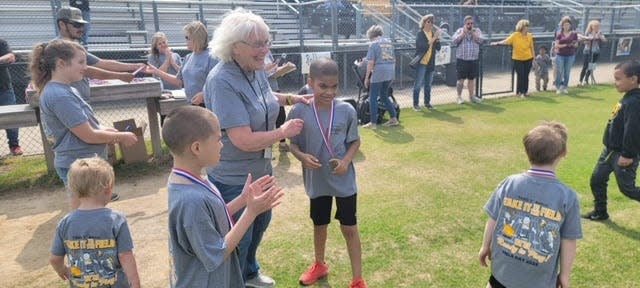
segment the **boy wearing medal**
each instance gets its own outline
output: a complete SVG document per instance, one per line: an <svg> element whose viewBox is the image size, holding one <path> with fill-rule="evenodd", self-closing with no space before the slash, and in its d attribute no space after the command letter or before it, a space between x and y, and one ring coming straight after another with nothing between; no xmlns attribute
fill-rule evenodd
<svg viewBox="0 0 640 288"><path fill-rule="evenodd" d="M311 105L301 104L294 105L288 116L289 119L301 119L307 123L299 135L292 138L290 147L293 155L302 162L305 189L310 199L310 216L314 225L314 239L315 261L308 270L301 275L299 283L305 286L310 285L327 276L330 271L325 260L325 246L333 199L335 196L337 209L335 217L340 223L342 233L347 243L347 248L350 259L353 279L349 287L368 287L362 277L361 246L356 217L356 206L357 192L355 170L352 161L360 146L356 110L349 104L335 99L338 93L339 68L332 59L322 58L310 64L309 84L315 93Z"/></svg>
<svg viewBox="0 0 640 288"><path fill-rule="evenodd" d="M245 287L236 251L236 246L257 215L278 205L283 194L280 188L276 187L274 176L264 176L252 183L251 174L248 175L245 187L239 196L226 205L217 188L201 178L202 168L216 165L220 159L220 152L222 147L220 126L216 115L211 111L194 106L183 106L171 112L165 119L162 131L162 136L174 160L172 172L169 177L167 186L169 207L168 211L170 240L169 247L171 255L171 287ZM234 223L230 216L246 206L243 215Z"/></svg>

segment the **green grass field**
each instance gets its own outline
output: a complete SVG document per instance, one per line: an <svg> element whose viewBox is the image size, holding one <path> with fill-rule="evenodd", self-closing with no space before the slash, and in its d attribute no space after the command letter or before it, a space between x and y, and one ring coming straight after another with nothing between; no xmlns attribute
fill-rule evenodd
<svg viewBox="0 0 640 288"><path fill-rule="evenodd" d="M575 89L567 96L558 96L552 93L537 94L531 99L512 98L487 101L478 105L469 104L440 106L436 111L415 112L406 108L401 114L401 127L373 131L362 129L361 153L356 162L359 190L359 219L363 250L364 274L371 287L484 287L491 271L478 265L477 256L487 215L481 209L498 183L508 175L521 172L529 167L521 142L524 134L542 120L555 120L565 123L569 129L569 155L559 166L558 177L579 194L582 212L592 208L592 198L589 186L589 178L602 147L601 137L612 107L621 96L610 86L599 86L586 89ZM639 258L640 223L640 203L625 198L612 182L609 192L611 220L603 223L583 222L584 239L578 242L578 253L571 279L574 287L639 287L640 275L636 263ZM277 279L297 279L313 258L311 225L308 216L308 204L303 196L299 211L274 220L261 249L262 266ZM346 287L350 280L350 268L345 246L337 221L332 222L326 256L332 270L327 286ZM295 282L280 283L279 287L297 287Z"/></svg>
<svg viewBox="0 0 640 288"><path fill-rule="evenodd" d="M401 112L401 127L361 130L362 144L356 163L359 191L358 216L363 250L364 276L371 287L484 287L491 272L478 264L477 256L487 215L481 210L488 198L500 181L511 174L522 172L529 167L521 142L524 134L542 120L557 120L569 127L569 155L560 165L557 176L579 194L582 212L590 210L592 206L589 178L602 147L602 134L612 108L621 96L612 86L598 86L581 89L575 87L568 96L551 93L539 93L528 99L510 98L486 101L481 104L445 105L434 111L415 112L407 108ZM578 242L578 252L571 279L573 287L640 287L640 270L637 265L640 254L640 203L628 199L620 193L612 179L609 191L609 210L611 220L603 222L583 222L584 238ZM313 259L312 228L308 213L308 199L301 190L287 195L287 204L274 210L274 218L259 252L264 273L278 279L278 287L298 287L297 280ZM330 227L326 258L331 268L329 280L315 287L346 287L350 281L350 268L344 241L337 222L333 221ZM28 166L7 179L6 173L0 173L0 183L5 187L22 187L32 185L47 185L48 181L24 181L20 179L32 177L40 178L46 169ZM274 166L287 165L284 173L299 172L300 163L290 154L284 164L281 156ZM39 165L26 160L17 160L11 166ZM295 183L280 183L286 187L296 185L302 180ZM117 167L117 174L122 175L125 168ZM137 173L138 169L129 169L126 174Z"/></svg>

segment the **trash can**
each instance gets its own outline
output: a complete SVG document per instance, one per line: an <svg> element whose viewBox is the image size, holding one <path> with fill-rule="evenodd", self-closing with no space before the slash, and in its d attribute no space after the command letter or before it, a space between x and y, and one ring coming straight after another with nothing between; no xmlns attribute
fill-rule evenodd
<svg viewBox="0 0 640 288"><path fill-rule="evenodd" d="M445 84L448 86L452 87L456 86L457 82L457 76L456 65L455 61L452 61L452 62L446 65L445 66Z"/></svg>

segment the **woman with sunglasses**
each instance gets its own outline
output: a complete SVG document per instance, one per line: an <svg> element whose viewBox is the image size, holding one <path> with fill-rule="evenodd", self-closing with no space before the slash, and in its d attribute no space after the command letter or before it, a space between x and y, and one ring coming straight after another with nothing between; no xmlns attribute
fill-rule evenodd
<svg viewBox="0 0 640 288"><path fill-rule="evenodd" d="M148 68L146 72L153 75L161 78L161 80L173 85L184 88L188 103L200 106L205 107L202 89L205 83L208 74L219 61L210 53L208 46L208 34L205 25L199 21L194 21L183 27L185 34L185 39L187 43L187 47L192 53L186 55L184 62L176 75L172 75L149 63Z"/></svg>
<svg viewBox="0 0 640 288"><path fill-rule="evenodd" d="M223 198L227 203L241 194L249 172L254 180L272 173L272 145L283 139L292 137L299 134L304 122L299 119L288 120L278 128L274 128L280 105L291 105L299 102L307 103L305 96L278 93L271 91L265 67L265 59L271 46L269 28L261 17L239 7L225 15L215 32L211 44L211 51L220 61L208 76L204 90L206 107L214 112L218 117L222 131L222 140L221 160L218 165L207 169L208 178L219 190ZM260 273L260 267L256 258L256 253L271 218L271 210L258 216L238 245L238 254L246 287L269 287L275 285L275 280ZM241 211L234 215L235 220L243 213Z"/></svg>
<svg viewBox="0 0 640 288"><path fill-rule="evenodd" d="M435 108L430 104L431 96L431 87L433 79L433 75L435 70L435 55L441 48L440 38L441 32L438 28L433 25L435 20L433 14L429 14L422 17L420 21L420 26L421 30L417 33L416 40L416 50L413 58L419 57L419 62L416 66L416 75L413 90L413 109L416 111L420 111L419 100L420 89L424 86L424 106L430 110Z"/></svg>
<svg viewBox="0 0 640 288"><path fill-rule="evenodd" d="M512 54L513 66L517 76L517 86L516 90L517 96L524 97L528 97L529 75L532 66L532 62L535 54L534 47L534 42L532 34L529 31L529 21L524 19L518 21L515 27L515 32L505 39L501 41L492 42L491 45L508 45L512 46Z"/></svg>

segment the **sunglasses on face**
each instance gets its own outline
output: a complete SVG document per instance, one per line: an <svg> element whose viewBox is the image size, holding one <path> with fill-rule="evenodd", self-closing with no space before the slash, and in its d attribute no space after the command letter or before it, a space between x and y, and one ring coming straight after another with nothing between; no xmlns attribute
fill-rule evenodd
<svg viewBox="0 0 640 288"><path fill-rule="evenodd" d="M187 36L184 37L186 41L190 41L191 39L191 37L187 35Z"/></svg>
<svg viewBox="0 0 640 288"><path fill-rule="evenodd" d="M471 22L466 24L467 26L471 26L475 23Z"/></svg>
<svg viewBox="0 0 640 288"><path fill-rule="evenodd" d="M69 21L63 21L67 24L69 24L73 26L74 28L79 29L84 27L84 23L81 23Z"/></svg>
<svg viewBox="0 0 640 288"><path fill-rule="evenodd" d="M250 47L257 50L260 49L267 48L267 49L271 47L272 44L271 41L267 40L267 41L260 43L261 42L249 43L245 41L239 41L244 44L245 44Z"/></svg>

